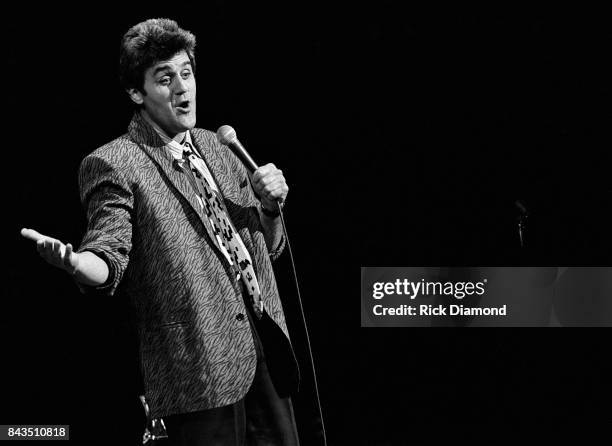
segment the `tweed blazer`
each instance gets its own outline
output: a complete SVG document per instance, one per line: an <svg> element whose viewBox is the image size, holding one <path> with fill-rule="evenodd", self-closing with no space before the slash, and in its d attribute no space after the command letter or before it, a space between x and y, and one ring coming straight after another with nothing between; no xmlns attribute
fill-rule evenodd
<svg viewBox="0 0 612 446"><path fill-rule="evenodd" d="M204 224L205 218L189 181L175 164L174 159L156 131L136 112L126 134L99 148L83 159L79 171L80 198L87 214L87 231L78 251L91 251L107 261L110 273L107 281L95 291L112 296L119 290L129 298L135 311L145 394L154 417L207 409L231 404L244 397L252 382L256 367L256 353L239 282L217 245L209 236ZM289 336L271 263L282 251L285 241L270 253L267 249L257 207L259 203L253 191L245 168L230 150L218 142L215 133L202 129L192 129L191 134L194 145L206 162L222 194L228 213L252 258L266 312L289 340Z"/></svg>

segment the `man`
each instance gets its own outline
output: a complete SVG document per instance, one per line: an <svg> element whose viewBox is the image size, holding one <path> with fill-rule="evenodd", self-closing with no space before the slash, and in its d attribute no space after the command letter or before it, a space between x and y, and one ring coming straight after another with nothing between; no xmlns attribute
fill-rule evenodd
<svg viewBox="0 0 612 446"><path fill-rule="evenodd" d="M145 397L153 417L165 417L171 444L299 444L289 394L296 387L297 369L271 264L285 247L277 203L284 203L289 190L282 172L271 163L259 168L251 176L226 146L220 144L213 132L196 128L195 37L168 19L151 19L133 26L125 35L121 44L120 75L124 87L137 108L126 134L94 151L83 160L79 173L80 194L88 219L87 231L79 249L30 229L22 229L22 235L35 241L42 258L73 275L82 290L112 295L121 290L128 296L136 314Z"/></svg>

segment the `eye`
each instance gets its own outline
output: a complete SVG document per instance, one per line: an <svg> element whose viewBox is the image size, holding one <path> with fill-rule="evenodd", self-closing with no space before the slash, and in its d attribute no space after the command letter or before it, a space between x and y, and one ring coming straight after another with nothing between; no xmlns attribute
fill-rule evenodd
<svg viewBox="0 0 612 446"><path fill-rule="evenodd" d="M181 75L183 79L188 79L192 74L191 70L184 70L181 74Z"/></svg>
<svg viewBox="0 0 612 446"><path fill-rule="evenodd" d="M171 80L169 76L164 76L158 80L158 83L161 85L169 85Z"/></svg>

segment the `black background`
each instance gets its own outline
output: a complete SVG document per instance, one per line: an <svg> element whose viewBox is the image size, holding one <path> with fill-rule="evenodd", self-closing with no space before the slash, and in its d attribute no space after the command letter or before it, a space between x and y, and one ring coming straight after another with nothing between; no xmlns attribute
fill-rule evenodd
<svg viewBox="0 0 612 446"><path fill-rule="evenodd" d="M141 432L136 365L123 301L85 299L66 275L40 261L31 242L20 239L19 228L28 226L66 241L79 242L85 226L76 183L76 168L85 154L125 132L132 110L116 79L119 39L130 26L149 17L169 16L197 35L198 126L214 130L221 124L231 124L256 160L281 166L291 187L286 213L311 334L330 444L437 444L450 440L497 445L515 437L530 441L535 425L543 442L575 432L581 438L610 423L609 334L605 329L486 329L360 329L358 325L358 266L565 265L610 265L611 189L609 152L611 31L603 10L529 10L405 9L380 1L358 10L310 3L241 6L218 2L158 6L99 4L15 12L4 26L4 138L6 234L0 345L3 355L1 423L70 424L75 444L135 444ZM291 326L300 327L286 253L275 268ZM515 200L524 200L529 210L528 249L518 249ZM291 331L304 362L303 335L296 327ZM309 413L308 385L298 403L299 412Z"/></svg>

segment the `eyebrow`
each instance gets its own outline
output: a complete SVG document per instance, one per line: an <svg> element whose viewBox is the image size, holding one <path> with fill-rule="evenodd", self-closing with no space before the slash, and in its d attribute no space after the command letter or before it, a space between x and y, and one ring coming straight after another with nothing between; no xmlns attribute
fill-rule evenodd
<svg viewBox="0 0 612 446"><path fill-rule="evenodd" d="M154 69L153 76L156 76L159 72L163 71L168 70L172 67L171 66L170 64L165 64L161 65ZM179 67L182 69L186 67L188 64L191 68L191 61L186 61Z"/></svg>

